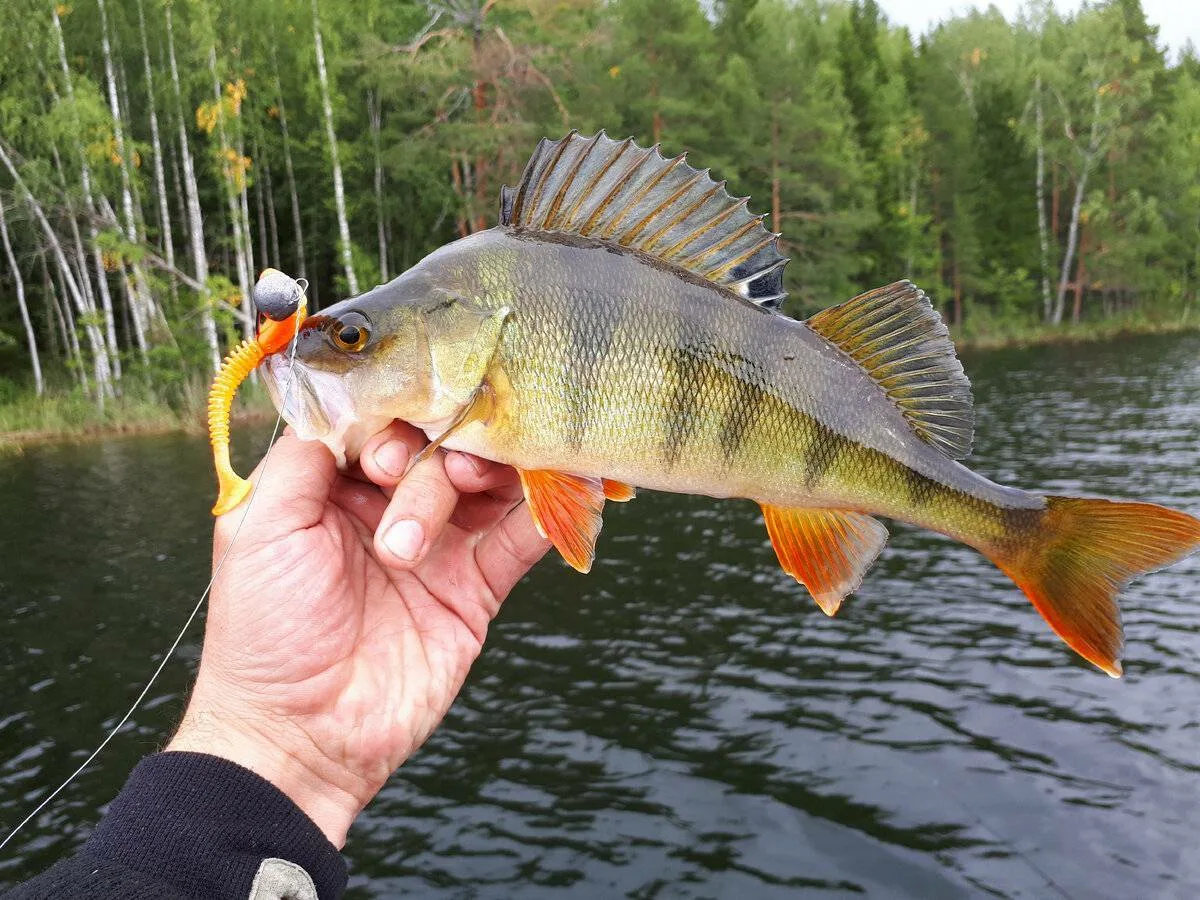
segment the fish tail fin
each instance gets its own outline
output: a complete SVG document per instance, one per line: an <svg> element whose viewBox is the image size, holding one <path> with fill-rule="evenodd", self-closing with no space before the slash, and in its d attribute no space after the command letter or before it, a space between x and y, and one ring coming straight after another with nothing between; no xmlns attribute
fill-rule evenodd
<svg viewBox="0 0 1200 900"><path fill-rule="evenodd" d="M1072 649L1114 678L1122 676L1121 656L1123 637L1117 595L1132 578L1176 562L1200 547L1200 520L1187 514L1155 504L1050 496L1044 513L1021 542L987 554L1015 582L1053 629Z"/></svg>

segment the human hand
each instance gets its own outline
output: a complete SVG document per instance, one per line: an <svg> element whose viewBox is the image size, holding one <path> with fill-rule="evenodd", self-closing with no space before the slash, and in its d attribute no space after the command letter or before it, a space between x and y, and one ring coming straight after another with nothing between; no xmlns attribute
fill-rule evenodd
<svg viewBox="0 0 1200 900"><path fill-rule="evenodd" d="M418 429L397 422L366 443L356 472L338 472L326 447L286 434L277 442L264 477L262 464L252 477L256 487L252 503L217 519L213 558L220 561L243 515L247 519L213 586L198 677L182 725L166 749L212 753L243 765L275 784L311 817L335 846L342 847L349 825L390 776L429 736L452 704L506 594L550 546L533 525L514 470L464 454L439 451L403 473L427 439Z"/></svg>

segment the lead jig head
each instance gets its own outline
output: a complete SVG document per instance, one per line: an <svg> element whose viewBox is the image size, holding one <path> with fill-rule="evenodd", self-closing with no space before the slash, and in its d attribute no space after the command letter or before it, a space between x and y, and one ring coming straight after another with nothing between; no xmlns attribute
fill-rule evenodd
<svg viewBox="0 0 1200 900"><path fill-rule="evenodd" d="M257 311L273 321L284 321L295 314L304 295L307 285L307 280L303 278L295 279L274 268L267 268L262 272L251 293L251 297Z"/></svg>

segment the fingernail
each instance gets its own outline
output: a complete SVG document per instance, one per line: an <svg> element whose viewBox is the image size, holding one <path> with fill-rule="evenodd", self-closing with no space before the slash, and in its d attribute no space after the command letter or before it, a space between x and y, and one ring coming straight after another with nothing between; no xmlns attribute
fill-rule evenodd
<svg viewBox="0 0 1200 900"><path fill-rule="evenodd" d="M402 560L411 561L416 559L424 542L424 531L420 523L414 520L402 520L389 527L384 537L384 544L393 555Z"/></svg>
<svg viewBox="0 0 1200 900"><path fill-rule="evenodd" d="M485 470L485 464L480 458L468 453L458 453L462 458L466 460L473 472L477 475L481 475Z"/></svg>
<svg viewBox="0 0 1200 900"><path fill-rule="evenodd" d="M409 450L401 441L388 441L380 446L376 451L374 456L376 465L387 474L397 478L405 474L409 460Z"/></svg>

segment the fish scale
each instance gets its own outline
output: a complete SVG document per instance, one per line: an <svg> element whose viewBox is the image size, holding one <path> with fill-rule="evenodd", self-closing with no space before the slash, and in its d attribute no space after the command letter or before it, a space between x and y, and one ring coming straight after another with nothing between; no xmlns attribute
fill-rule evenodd
<svg viewBox="0 0 1200 900"><path fill-rule="evenodd" d="M1119 675L1123 639L1116 595L1132 577L1183 558L1200 544L1200 520L1153 504L1047 496L995 483L959 463L974 439L970 387L944 325L921 290L903 281L864 293L801 322L782 315L784 259L771 232L719 183L684 161L599 134L540 143L516 188L502 191L500 225L442 248L387 285L333 306L302 325L291 365L269 357L267 383L278 403L283 375L295 374L299 398L284 411L300 436L322 439L342 459L352 459L375 428L397 417L422 427L436 446L467 451L517 468L532 519L571 565L586 572L592 564L606 499L631 499L633 486L757 501L780 563L831 616L857 587L888 539L878 515L936 530L978 549L1011 577L1068 645L1111 675ZM355 345L340 345L347 324Z"/></svg>

